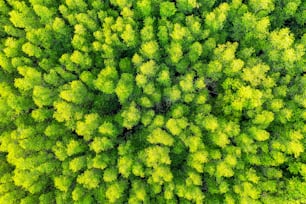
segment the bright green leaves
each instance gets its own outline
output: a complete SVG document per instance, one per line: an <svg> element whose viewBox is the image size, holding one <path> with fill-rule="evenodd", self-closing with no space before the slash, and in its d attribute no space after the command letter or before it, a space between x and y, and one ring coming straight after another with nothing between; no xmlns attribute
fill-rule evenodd
<svg viewBox="0 0 306 204"><path fill-rule="evenodd" d="M295 158L297 158L303 153L305 149L304 145L302 141L304 137L303 136L299 131L290 131L284 134L287 136L287 145L285 146L282 145L281 141L276 141L274 144L274 148L283 150L284 151L288 154L294 155Z"/></svg>
<svg viewBox="0 0 306 204"><path fill-rule="evenodd" d="M0 203L119 203L200 203L304 203L305 151L305 84L305 37L303 29L305 15L303 1L299 0L276 2L272 0L236 0L226 3L214 0L179 0L173 1L143 0L135 1L127 0L93 1L75 0L56 1L52 0L8 1L0 0L0 198Z"/></svg>
<svg viewBox="0 0 306 204"><path fill-rule="evenodd" d="M148 197L146 190L146 185L145 183L138 180L134 180L132 184L132 188L131 193L132 191L132 195L129 199L129 203L144 202L146 199L147 201L147 195Z"/></svg>
<svg viewBox="0 0 306 204"><path fill-rule="evenodd" d="M35 85L40 85L42 81L42 77L40 72L35 69L31 67L18 67L18 72L25 78L16 78L15 81L14 85L21 90L27 91L33 89Z"/></svg>
<svg viewBox="0 0 306 204"><path fill-rule="evenodd" d="M53 15L54 17L55 12L56 11L52 10L45 6L39 5L34 5L33 8L36 14L41 18L41 22L44 23L46 23L51 22Z"/></svg>
<svg viewBox="0 0 306 204"><path fill-rule="evenodd" d="M250 133L254 138L256 140L260 141L264 141L268 139L269 139L270 135L269 132L268 132L264 130L259 129L255 127L253 127L249 129Z"/></svg>
<svg viewBox="0 0 306 204"><path fill-rule="evenodd" d="M268 72L270 68L267 65L263 64L259 64L251 68L245 68L243 71L242 78L243 80L248 82L254 87L261 85L264 79L265 81L266 77L266 72Z"/></svg>
<svg viewBox="0 0 306 204"><path fill-rule="evenodd" d="M121 113L121 115L123 118L123 124L122 124L124 128L130 129L136 125L137 125L141 117L140 112L136 106L136 103L134 102L132 102L128 108Z"/></svg>
<svg viewBox="0 0 306 204"><path fill-rule="evenodd" d="M81 104L89 100L89 96L88 91L85 85L80 81L72 81L67 88L65 87L60 93L60 97L69 102L72 102L76 104Z"/></svg>
<svg viewBox="0 0 306 204"><path fill-rule="evenodd" d="M87 4L82 0L65 0L65 4L69 7L67 8L78 11L86 11L87 9Z"/></svg>
<svg viewBox="0 0 306 204"><path fill-rule="evenodd" d="M187 32L187 29L181 25L176 23L177 24L174 24L173 30L171 34L170 35L174 41L179 41L183 40L183 39L185 36Z"/></svg>
<svg viewBox="0 0 306 204"><path fill-rule="evenodd" d="M95 137L91 143L90 146L90 150L91 148L94 152L99 153L103 151L106 151L113 148L114 146L114 142L110 139L106 137Z"/></svg>
<svg viewBox="0 0 306 204"><path fill-rule="evenodd" d="M97 89L107 94L111 94L115 92L116 81L118 80L118 74L117 70L113 67L107 67L103 69L102 69L99 74L97 79L94 82L95 85Z"/></svg>
<svg viewBox="0 0 306 204"><path fill-rule="evenodd" d="M44 185L43 184L47 182L45 179L40 178L40 177L39 173L35 171L21 170L15 170L14 173L13 179L15 184L22 187L28 191L33 194L35 193L39 193L42 189L43 190Z"/></svg>
<svg viewBox="0 0 306 204"><path fill-rule="evenodd" d="M84 152L86 149L86 145L83 143L77 140L70 140L70 141L67 146L67 154L70 156L78 154Z"/></svg>
<svg viewBox="0 0 306 204"><path fill-rule="evenodd" d="M98 26L97 25L96 21L89 15L84 13L80 13L76 15L76 20L82 25L83 25L91 31L96 31Z"/></svg>
<svg viewBox="0 0 306 204"><path fill-rule="evenodd" d="M52 105L55 98L55 96L54 92L50 89L46 87L39 86L35 86L33 90L33 99L35 103L38 107L48 106Z"/></svg>
<svg viewBox="0 0 306 204"><path fill-rule="evenodd" d="M191 72L191 73L186 74L183 78L182 76L182 80L180 80L179 84L182 91L185 92L192 92L194 89L194 82L193 84L194 77L194 73Z"/></svg>
<svg viewBox="0 0 306 204"><path fill-rule="evenodd" d="M19 55L22 48L23 42L22 40L18 40L12 37L9 38L8 38L4 41L5 49L4 47L3 51L5 55L5 57L3 54L2 58L9 57L17 57ZM4 62L3 62L0 64L4 64ZM2 60L4 61L4 59ZM3 67L5 67L4 65Z"/></svg>
<svg viewBox="0 0 306 204"><path fill-rule="evenodd" d="M106 190L105 194L107 199L108 199L110 203L116 203L116 201L118 201L121 197L126 187L126 184L122 182L115 182L108 186L108 188Z"/></svg>
<svg viewBox="0 0 306 204"><path fill-rule="evenodd" d="M140 32L142 41L149 41L154 39L154 31L153 24L154 20L152 18L148 17L149 18L145 18L144 21L145 25Z"/></svg>
<svg viewBox="0 0 306 204"><path fill-rule="evenodd" d="M132 4L131 0L112 0L111 3L117 6L122 9L126 7L130 7Z"/></svg>
<svg viewBox="0 0 306 204"><path fill-rule="evenodd" d="M181 97L181 91L177 85L175 86L174 86L170 88L170 87L165 89L165 96L169 98L171 102L175 102L181 99L182 95Z"/></svg>
<svg viewBox="0 0 306 204"><path fill-rule="evenodd" d="M202 141L201 142L201 137L195 136L191 136L187 138L186 137L184 142L186 146L188 146L190 152L193 153L197 151L198 150L203 149L204 145Z"/></svg>
<svg viewBox="0 0 306 204"><path fill-rule="evenodd" d="M42 122L48 120L46 119L51 119L53 114L53 111L46 108L38 108L40 109L36 109L31 112L31 115L34 120L38 122Z"/></svg>
<svg viewBox="0 0 306 204"><path fill-rule="evenodd" d="M103 174L103 180L106 182L112 182L116 180L117 180L118 173L116 169L114 168L109 168L105 170Z"/></svg>
<svg viewBox="0 0 306 204"><path fill-rule="evenodd" d="M168 165L171 164L171 160L169 156L169 148L165 147L155 146L151 146L147 148L140 154L141 159L145 162L145 164L149 167L156 167L162 164Z"/></svg>
<svg viewBox="0 0 306 204"><path fill-rule="evenodd" d="M40 58L42 54L43 53L41 49L35 45L31 44L33 43L28 42L26 43L22 46L22 51L28 55L28 56L33 57L33 56L37 58Z"/></svg>
<svg viewBox="0 0 306 204"><path fill-rule="evenodd" d="M222 161L218 163L216 169L216 176L219 177L232 177L234 174L234 172L230 165L225 161Z"/></svg>
<svg viewBox="0 0 306 204"><path fill-rule="evenodd" d="M103 135L113 138L115 138L118 134L119 133L117 128L113 123L109 122L104 122L99 128L98 130L100 134L101 133Z"/></svg>
<svg viewBox="0 0 306 204"><path fill-rule="evenodd" d="M142 0L137 2L137 7L142 15L144 16L142 17L147 17L151 15L152 9L152 5L151 0Z"/></svg>
<svg viewBox="0 0 306 204"><path fill-rule="evenodd" d="M186 118L183 118L175 119L172 118L168 120L166 124L166 128L169 130L172 135L178 135L188 126L188 122Z"/></svg>
<svg viewBox="0 0 306 204"><path fill-rule="evenodd" d="M157 82L161 84L161 85L168 86L171 84L170 74L169 69L165 68L166 69L163 69L159 72L157 80Z"/></svg>
<svg viewBox="0 0 306 204"><path fill-rule="evenodd" d="M78 183L83 185L85 188L89 189L93 189L98 187L100 182L101 177L98 171L93 169L89 170L87 170L82 174L81 174L77 177L77 181Z"/></svg>
<svg viewBox="0 0 306 204"><path fill-rule="evenodd" d="M182 46L178 43L171 43L169 47L168 52L169 53L171 62L174 64L178 63L181 59L183 55L183 53Z"/></svg>
<svg viewBox="0 0 306 204"><path fill-rule="evenodd" d="M205 117L203 121L203 127L207 130L213 132L217 130L219 126L217 118L212 115Z"/></svg>
<svg viewBox="0 0 306 204"><path fill-rule="evenodd" d="M241 17L241 18L235 20L234 23L233 36L234 34L235 39L242 39L240 44L252 45L252 47L259 47L264 42L260 40L262 40L266 39L269 33L270 24L270 20L269 17L265 17L259 18L256 14L249 12L245 12ZM254 43L254 40L258 40L256 41Z"/></svg>
<svg viewBox="0 0 306 204"><path fill-rule="evenodd" d="M147 81L148 81L146 76L142 74L137 74L135 78L136 84L138 87L145 87L146 83L147 85Z"/></svg>
<svg viewBox="0 0 306 204"><path fill-rule="evenodd" d="M160 16L163 17L170 17L174 15L176 11L175 3L171 2L162 2L160 5Z"/></svg>
<svg viewBox="0 0 306 204"><path fill-rule="evenodd" d="M75 173L81 171L81 170L86 168L87 166L86 160L87 160L86 156L80 156L82 157L77 157L73 159L69 162L69 169L73 172Z"/></svg>
<svg viewBox="0 0 306 204"><path fill-rule="evenodd" d="M293 46L295 39L293 33L288 29L290 28L281 28L283 29L275 30L269 34L269 42L272 42L266 47L267 53L268 58L269 56L269 60L275 64L274 70L278 70L279 72L279 66L285 66L287 71L292 75L299 73L303 71L297 63L302 57L305 53L304 46L306 45L297 43Z"/></svg>
<svg viewBox="0 0 306 204"><path fill-rule="evenodd" d="M243 70L244 65L244 61L243 61L240 59L235 59L231 62L230 66L226 66L224 70L224 72L227 76L231 76L239 73L239 70L240 72L242 68Z"/></svg>
<svg viewBox="0 0 306 204"><path fill-rule="evenodd" d="M162 144L168 146L172 146L174 142L174 140L170 134L169 134L165 131L159 128L158 128L154 130L153 130L151 134L147 137L147 140L152 144Z"/></svg>
<svg viewBox="0 0 306 204"><path fill-rule="evenodd" d="M256 117L254 119L253 123L259 125L263 125L261 126L267 127L274 119L274 114L271 112L267 111L263 111L262 113L256 115Z"/></svg>
<svg viewBox="0 0 306 204"><path fill-rule="evenodd" d="M220 131L212 134L211 135L211 139L213 143L222 148L226 147L226 144L227 146L230 142L230 141L227 134L224 133Z"/></svg>
<svg viewBox="0 0 306 204"><path fill-rule="evenodd" d="M34 12L33 13L29 7L28 8L25 2L15 2L15 6L19 9L13 10L12 9L9 13L10 18L9 19L13 24L15 27L20 28L30 28L34 27L34 28L38 26L37 20L38 20L35 15Z"/></svg>
<svg viewBox="0 0 306 204"><path fill-rule="evenodd" d="M73 105L64 101L54 102L54 107L56 111L54 113L53 117L59 122L66 122L66 125L70 128L74 125L76 120L80 120L82 118L83 114L80 110L80 109Z"/></svg>
<svg viewBox="0 0 306 204"><path fill-rule="evenodd" d="M198 172L203 173L204 169L204 163L208 162L208 153L204 150L200 150L193 153L190 153L188 157L187 162L188 166L189 166L193 168Z"/></svg>
<svg viewBox="0 0 306 204"><path fill-rule="evenodd" d="M260 195L260 189L256 188L252 183L248 182L243 182L234 186L234 192L241 196L243 200L249 200L248 197L252 199L258 199Z"/></svg>
<svg viewBox="0 0 306 204"><path fill-rule="evenodd" d="M169 167L167 166L159 166L155 168L154 169L152 175L152 181L155 183L157 183L161 185L165 182L171 182L173 178L173 175Z"/></svg>
<svg viewBox="0 0 306 204"><path fill-rule="evenodd" d="M100 122L100 118L98 114L94 113L93 114L89 114L85 116L85 121L79 121L77 122L76 131L78 135L83 136L84 136L84 139L88 141L94 134L97 129L98 129Z"/></svg>
<svg viewBox="0 0 306 204"><path fill-rule="evenodd" d="M270 38L272 46L278 49L285 49L290 47L294 41L294 37L293 36L288 28L283 28L285 29L277 30L273 31L270 35Z"/></svg>
<svg viewBox="0 0 306 204"><path fill-rule="evenodd" d="M253 11L255 13L261 12L265 12L266 14L269 13L274 10L275 7L274 4L273 0L250 0L249 3L250 7Z"/></svg>
<svg viewBox="0 0 306 204"><path fill-rule="evenodd" d="M211 12L206 15L205 20L205 24L213 33L222 29L226 20L228 13L228 12L230 8L229 4L225 3L223 3L221 4Z"/></svg>
<svg viewBox="0 0 306 204"><path fill-rule="evenodd" d="M119 173L122 174L123 177L128 178L131 173L132 169L132 164L133 166L133 167L137 173L134 172L134 175L139 176L143 174L142 170L141 172L141 166L140 169L137 169L138 167L134 165L133 164L133 159L128 156L123 156L118 159L118 165L117 163Z"/></svg>
<svg viewBox="0 0 306 204"><path fill-rule="evenodd" d="M54 183L55 187L61 191L67 192L70 187L70 184L71 186L73 180L72 177L64 176L62 175L54 178Z"/></svg>
<svg viewBox="0 0 306 204"><path fill-rule="evenodd" d="M201 43L197 42L196 42L192 44L190 48L189 54L189 58L191 62L196 62L198 60L202 53L202 47Z"/></svg>
<svg viewBox="0 0 306 204"><path fill-rule="evenodd" d="M188 178L186 180L186 184L189 186L194 184L195 185L202 185L202 181L201 177L199 173L193 171L189 171L188 174Z"/></svg>
<svg viewBox="0 0 306 204"><path fill-rule="evenodd" d="M57 32L62 33L65 29L65 24L64 20L58 17L56 17L53 21L52 25L52 29Z"/></svg>
<svg viewBox="0 0 306 204"><path fill-rule="evenodd" d="M130 74L128 74L124 73L123 75L122 73L120 80L119 80L117 85L115 91L118 97L121 104L124 104L132 93L133 92L134 84L134 77Z"/></svg>
<svg viewBox="0 0 306 204"><path fill-rule="evenodd" d="M305 149L303 143L300 142L302 141L292 140L294 141L290 141L287 146L287 150L288 154L293 154L295 157L296 158L300 156L304 151Z"/></svg>
<svg viewBox="0 0 306 204"><path fill-rule="evenodd" d="M236 42L232 43L228 42L225 44L219 45L218 47L214 49L214 58L217 59L221 57L223 57L222 58L221 62L225 64L229 62L234 60L235 58L235 53L238 47L238 43Z"/></svg>
<svg viewBox="0 0 306 204"><path fill-rule="evenodd" d="M74 64L79 65L81 69L86 69L90 68L91 64L92 66L92 61L89 55L87 54L85 54L79 51L75 50L71 55L70 58L71 62L76 63Z"/></svg>
<svg viewBox="0 0 306 204"><path fill-rule="evenodd" d="M137 41L136 32L134 28L133 29L132 25L128 24L126 25L125 26L125 30L122 32L121 37L128 47L134 47L136 45Z"/></svg>
<svg viewBox="0 0 306 204"><path fill-rule="evenodd" d="M158 59L159 57L159 47L156 41L149 41L142 44L141 49L141 53L146 57L149 59Z"/></svg>
<svg viewBox="0 0 306 204"><path fill-rule="evenodd" d="M157 34L159 42L162 46L166 45L168 43L169 37L168 32L168 28L165 26L159 26L158 28L158 32Z"/></svg>
<svg viewBox="0 0 306 204"><path fill-rule="evenodd" d="M155 61L151 60L150 61L143 63L140 67L140 69L141 73L149 77L153 77L156 73L158 69L158 67Z"/></svg>
<svg viewBox="0 0 306 204"><path fill-rule="evenodd" d="M177 4L178 9L184 13L186 13L193 12L191 11L199 6L199 3L197 3L197 0L177 0L176 4Z"/></svg>

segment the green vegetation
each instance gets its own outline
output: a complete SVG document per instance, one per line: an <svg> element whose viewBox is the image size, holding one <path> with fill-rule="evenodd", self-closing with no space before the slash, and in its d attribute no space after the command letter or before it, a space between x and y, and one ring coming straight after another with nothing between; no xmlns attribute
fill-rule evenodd
<svg viewBox="0 0 306 204"><path fill-rule="evenodd" d="M179 203L218 204L293 204L306 203L306 66L305 61L306 33L306 0L179 0L173 1L155 0L0 0L0 204L71 204L123 203L136 204L174 204Z"/></svg>

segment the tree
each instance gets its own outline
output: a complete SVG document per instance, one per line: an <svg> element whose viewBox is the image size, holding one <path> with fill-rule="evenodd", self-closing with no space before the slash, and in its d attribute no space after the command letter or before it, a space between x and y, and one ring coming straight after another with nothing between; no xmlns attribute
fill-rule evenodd
<svg viewBox="0 0 306 204"><path fill-rule="evenodd" d="M62 191L66 192L68 191L71 184L72 184L73 178L66 176L58 176L60 177L55 177L54 179L54 183L57 189L61 190Z"/></svg>
<svg viewBox="0 0 306 204"><path fill-rule="evenodd" d="M189 13L193 11L192 10L198 7L199 5L196 0L179 0L177 3L177 5L178 9L185 13Z"/></svg>
<svg viewBox="0 0 306 204"><path fill-rule="evenodd" d="M108 122L104 122L99 128L98 130L101 134L109 137L114 138L119 134L119 130L118 129L114 124L115 123Z"/></svg>
<svg viewBox="0 0 306 204"><path fill-rule="evenodd" d="M122 112L121 115L123 118L123 124L122 124L124 128L130 129L136 125L137 125L140 119L141 115L140 116L140 111L137 109L136 104L135 102L132 102L127 109Z"/></svg>
<svg viewBox="0 0 306 204"><path fill-rule="evenodd" d="M160 5L160 16L163 17L170 17L174 15L177 9L176 8L174 3L172 2L162 2Z"/></svg>
<svg viewBox="0 0 306 204"><path fill-rule="evenodd" d="M46 24L47 23L51 22L52 18L53 17L55 13L54 10L52 10L44 6L36 4L36 5L33 6L33 8L35 12L40 18L42 23Z"/></svg>
<svg viewBox="0 0 306 204"><path fill-rule="evenodd" d="M114 142L110 139L106 137L95 137L90 145L90 148L96 152L97 153L111 149L114 147Z"/></svg>
<svg viewBox="0 0 306 204"><path fill-rule="evenodd" d="M40 86L35 86L33 90L33 97L35 104L39 107L48 106L52 105L55 99L55 94L49 88Z"/></svg>
<svg viewBox="0 0 306 204"><path fill-rule="evenodd" d="M148 136L147 140L152 144L162 144L168 146L172 146L174 142L174 141L171 135L170 135L165 131L159 128L154 130L153 130L151 134Z"/></svg>
<svg viewBox="0 0 306 204"><path fill-rule="evenodd" d="M109 168L105 170L103 176L103 180L106 182L112 182L118 179L117 178L118 173L116 169Z"/></svg>
<svg viewBox="0 0 306 204"><path fill-rule="evenodd" d="M194 203L306 203L305 179L306 175L305 154L306 87L305 68L305 0L235 0L229 1L205 0L179 0L173 1L151 0L108 0L67 0L63 1L49 0L0 0L0 204L57 203L61 204L124 203L134 204L141 203L181 204Z"/></svg>
<svg viewBox="0 0 306 204"><path fill-rule="evenodd" d="M84 187L88 189L92 189L97 188L100 182L101 177L97 170L91 169L93 170L87 170L82 174L81 174L77 177L77 181L78 183L83 185Z"/></svg>
<svg viewBox="0 0 306 204"><path fill-rule="evenodd" d="M117 85L115 91L118 97L121 104L123 104L128 100L129 96L133 93L134 84L134 80L133 75L125 73L127 74L122 74L120 79L119 80Z"/></svg>
<svg viewBox="0 0 306 204"><path fill-rule="evenodd" d="M229 4L225 3L223 3L221 4L211 12L205 15L205 24L211 31L215 32L222 29L226 20L230 6L229 8Z"/></svg>
<svg viewBox="0 0 306 204"><path fill-rule="evenodd" d="M85 121L78 121L76 125L76 133L81 136L83 136L86 141L90 140L95 133L95 132L98 128L100 123L100 118L98 114L95 113L91 114L85 115Z"/></svg>
<svg viewBox="0 0 306 204"><path fill-rule="evenodd" d="M153 146L151 146L147 148L139 155L140 157L145 163L148 167L156 167L160 165L161 164L171 164L171 161L169 155L169 148L167 147Z"/></svg>
<svg viewBox="0 0 306 204"><path fill-rule="evenodd" d="M141 73L149 77L151 77L155 75L158 69L154 60L150 60L150 61L143 63L140 67L140 69Z"/></svg>
<svg viewBox="0 0 306 204"><path fill-rule="evenodd" d="M103 69L102 69L98 76L98 77L94 82L96 88L101 91L108 94L114 93L115 89L115 84L118 79L118 75L117 70L113 67L107 67Z"/></svg>
<svg viewBox="0 0 306 204"><path fill-rule="evenodd" d="M142 43L141 50L142 54L149 59L158 59L159 57L158 53L159 47L156 41L149 41L147 42L143 44Z"/></svg>
<svg viewBox="0 0 306 204"><path fill-rule="evenodd" d="M83 115L82 111L76 106L68 103L64 101L56 101L58 102L54 102L54 105L55 111L53 115L54 118L59 122L65 122L66 126L67 126L70 128L74 128L76 124L76 121L81 119Z"/></svg>
<svg viewBox="0 0 306 204"><path fill-rule="evenodd" d="M119 182L115 182L108 186L108 188L106 190L106 197L109 201L110 203L114 203L119 200L122 196L123 193L126 188L126 184L122 181L117 181Z"/></svg>
<svg viewBox="0 0 306 204"><path fill-rule="evenodd" d="M37 24L38 20L35 15L31 10L26 4L25 2L20 2L16 3L15 1L15 7L18 9L14 10L11 10L9 13L10 18L9 19L13 24L15 27L20 28L30 28L39 26L39 24Z"/></svg>
<svg viewBox="0 0 306 204"><path fill-rule="evenodd" d="M67 87L67 88L62 90L60 93L60 97L69 102L71 102L77 104L81 104L89 100L91 98L89 98L90 96L86 87L81 81L77 80L73 81Z"/></svg>
<svg viewBox="0 0 306 204"><path fill-rule="evenodd" d="M151 3L152 4L151 0L143 0L138 2L137 3L137 7L139 11L139 13L141 13L143 17L147 17L150 16L150 15L152 11L152 7Z"/></svg>
<svg viewBox="0 0 306 204"><path fill-rule="evenodd" d="M18 72L23 76L25 77L21 78L16 78L15 81L14 85L21 90L27 91L33 89L36 85L40 85L42 82L42 78L41 73L37 70L31 67L18 67Z"/></svg>

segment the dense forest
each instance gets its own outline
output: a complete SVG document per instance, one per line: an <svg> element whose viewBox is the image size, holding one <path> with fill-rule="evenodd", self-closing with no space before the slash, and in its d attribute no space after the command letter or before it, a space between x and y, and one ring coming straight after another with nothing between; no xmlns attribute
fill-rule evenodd
<svg viewBox="0 0 306 204"><path fill-rule="evenodd" d="M306 204L306 59L305 55L306 39L306 1L301 0L83 0L0 0L0 204L122 204L236 204Z"/></svg>

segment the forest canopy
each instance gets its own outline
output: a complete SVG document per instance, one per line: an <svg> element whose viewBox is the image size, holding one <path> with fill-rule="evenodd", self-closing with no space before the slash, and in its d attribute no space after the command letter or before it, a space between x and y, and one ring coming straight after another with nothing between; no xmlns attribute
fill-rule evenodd
<svg viewBox="0 0 306 204"><path fill-rule="evenodd" d="M306 59L305 55L306 39L306 1L298 0L119 0L0 0L0 204L73 204L103 204L107 203L150 204L203 204L274 204L293 204L306 203Z"/></svg>

